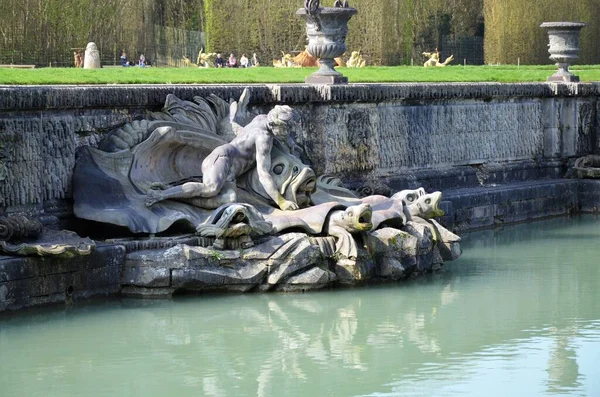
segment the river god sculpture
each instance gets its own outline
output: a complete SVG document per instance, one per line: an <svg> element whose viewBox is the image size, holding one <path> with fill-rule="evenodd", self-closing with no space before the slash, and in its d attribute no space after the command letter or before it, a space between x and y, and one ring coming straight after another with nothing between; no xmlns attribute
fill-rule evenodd
<svg viewBox="0 0 600 397"><path fill-rule="evenodd" d="M126 227L133 233L147 235L179 232L186 236L186 242L170 249L129 253L123 281L137 291L162 286L160 291L223 289L245 291L253 288L285 290L320 288L337 282L353 284L371 279L396 279L458 257L460 253L459 238L431 218L444 215L440 208L441 192L427 193L422 189L398 192L390 197L375 194L360 198L337 178L328 176L317 177L312 169L295 155L297 148L290 132L297 127L295 111L287 106L276 106L267 114L253 116L247 110L250 94L246 89L238 101L229 103L213 95L188 101L169 95L161 112L151 113L147 119L134 121L109 132L97 148L83 147L78 153L74 177L74 214L80 218ZM158 280L166 271L171 275L167 278Z"/></svg>
<svg viewBox="0 0 600 397"><path fill-rule="evenodd" d="M271 151L273 144L274 134L285 135L287 126L293 120L293 110L288 106L277 106L266 115L259 115L248 125L240 130L237 135L231 142L221 145L211 152L202 162L201 170L203 178L202 182L189 182L163 190L148 190L145 204L149 206L163 200L170 199L186 200L194 205L204 208L213 209L223 204L236 202L237 198L235 186L235 180L255 166L259 177L259 182L270 198L283 210L291 210L298 209L298 205L294 202L285 199L278 191L269 172L271 164Z"/></svg>

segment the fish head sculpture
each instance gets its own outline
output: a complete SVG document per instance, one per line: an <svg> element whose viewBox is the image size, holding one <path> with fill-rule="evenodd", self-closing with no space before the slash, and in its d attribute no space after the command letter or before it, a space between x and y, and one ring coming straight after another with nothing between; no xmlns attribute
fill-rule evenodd
<svg viewBox="0 0 600 397"><path fill-rule="evenodd" d="M441 192L435 192L427 194L421 196L415 201L409 204L408 205L408 209L411 215L420 217L424 219L428 219L436 217L444 216L444 211L439 208L439 203L441 202L442 194Z"/></svg>
<svg viewBox="0 0 600 397"><path fill-rule="evenodd" d="M279 192L286 200L294 202L301 208L305 208L311 205L311 195L316 189L316 176L313 170L309 166L302 163L300 159L286 151L278 145L274 145L271 151L271 165L270 174ZM268 202L272 201L260 182L257 169L255 168L250 171L239 178L237 182L238 186L250 192L257 194Z"/></svg>
<svg viewBox="0 0 600 397"><path fill-rule="evenodd" d="M398 192L390 197L394 199L403 201L406 205L410 205L418 200L418 198L426 194L426 193L423 187L413 190L409 189Z"/></svg>
<svg viewBox="0 0 600 397"><path fill-rule="evenodd" d="M338 226L350 233L363 232L369 231L373 228L372 217L373 212L371 206L368 204L361 204L359 205L351 206L342 211L335 211L331 216L329 229L331 230L332 226Z"/></svg>

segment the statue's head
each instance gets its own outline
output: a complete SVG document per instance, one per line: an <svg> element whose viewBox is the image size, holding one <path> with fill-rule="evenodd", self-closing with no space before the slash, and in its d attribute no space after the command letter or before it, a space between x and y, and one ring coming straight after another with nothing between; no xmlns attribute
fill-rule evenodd
<svg viewBox="0 0 600 397"><path fill-rule="evenodd" d="M333 214L337 218L333 220L337 225L342 227L347 231L351 233L370 231L373 227L372 218L372 207L368 204L359 204L361 205L350 206L346 210Z"/></svg>
<svg viewBox="0 0 600 397"><path fill-rule="evenodd" d="M422 196L426 195L426 193L423 187L413 190L408 189L395 193L391 198L394 199L403 201L406 205L410 205L414 203Z"/></svg>
<svg viewBox="0 0 600 397"><path fill-rule="evenodd" d="M442 198L442 192L434 192L420 196L417 200L410 204L408 204L408 210L412 216L418 216L425 219L429 219L435 217L440 217L444 215L444 211L439 208L440 203Z"/></svg>
<svg viewBox="0 0 600 397"><path fill-rule="evenodd" d="M285 105L277 105L268 113L267 117L268 125L275 135L287 135L288 130L292 128L295 123L297 122L298 118L297 112L290 107Z"/></svg>

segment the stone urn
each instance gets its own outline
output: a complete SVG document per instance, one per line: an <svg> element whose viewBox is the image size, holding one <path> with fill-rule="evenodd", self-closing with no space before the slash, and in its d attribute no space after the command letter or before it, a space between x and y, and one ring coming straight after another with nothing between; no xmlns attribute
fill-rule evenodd
<svg viewBox="0 0 600 397"><path fill-rule="evenodd" d="M556 66L558 67L558 71L547 79L548 81L563 82L579 82L579 77L569 72L569 65L578 58L580 32L583 27L587 26L587 23L575 22L544 22L539 26L547 29L549 39L548 50L550 54L550 59L556 62Z"/></svg>
<svg viewBox="0 0 600 397"><path fill-rule="evenodd" d="M317 84L346 84L349 80L334 69L334 58L341 56L346 50L346 46L345 41L348 30L348 22L352 16L356 14L357 10L348 6L347 1L345 1L343 6L341 1L336 1L336 7L319 7L319 0L305 0L305 7L298 10L296 14L304 18L306 25L308 41L307 51L313 56L319 59L320 67L318 71L309 76L305 80L306 83Z"/></svg>

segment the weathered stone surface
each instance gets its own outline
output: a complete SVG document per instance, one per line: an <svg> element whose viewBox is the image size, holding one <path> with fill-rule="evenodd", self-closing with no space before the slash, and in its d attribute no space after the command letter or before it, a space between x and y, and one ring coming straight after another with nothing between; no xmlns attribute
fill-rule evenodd
<svg viewBox="0 0 600 397"><path fill-rule="evenodd" d="M128 253L125 262L125 267L146 267L169 268L176 268L186 266L188 258L187 250L190 248L201 248L199 247L190 247L186 245L177 245L173 247L163 250L144 250Z"/></svg>
<svg viewBox="0 0 600 397"><path fill-rule="evenodd" d="M385 228L371 232L366 240L366 244L369 251L375 258L377 265L377 276L386 279L397 280L403 278L412 273L432 270L435 264L442 263L442 256L438 248L442 241L435 241L434 230L435 226L424 219L417 222L411 221L400 230Z"/></svg>
<svg viewBox="0 0 600 397"><path fill-rule="evenodd" d="M123 266L121 273L121 285L148 287L170 287L171 283L171 270L168 268L160 268L148 266L127 266L127 264Z"/></svg>
<svg viewBox="0 0 600 397"><path fill-rule="evenodd" d="M325 288L337 279L335 273L319 267L314 267L306 271L287 279L285 283L278 285L276 289L277 291L294 292Z"/></svg>
<svg viewBox="0 0 600 397"><path fill-rule="evenodd" d="M369 253L375 258L376 264L376 276L392 280L397 280L403 278L407 275L408 271L413 269L417 262L416 258L420 242L420 238L411 234L407 231L390 228L382 228L367 234L365 241Z"/></svg>
<svg viewBox="0 0 600 397"><path fill-rule="evenodd" d="M293 233L290 233L272 238L262 244L256 246L246 250L242 251L242 258L245 260L263 260L271 258L275 254L281 249L279 248L285 247L287 243L297 238L297 234Z"/></svg>
<svg viewBox="0 0 600 397"><path fill-rule="evenodd" d="M405 225L403 226L402 230L413 236L417 238L416 255L418 256L426 254L430 252L434 244L433 239L433 234L430 227L427 224L410 221Z"/></svg>
<svg viewBox="0 0 600 397"><path fill-rule="evenodd" d="M240 251L236 250L217 250L213 248L194 247L188 246L183 246L183 252L186 259L195 264L193 265L224 264L233 263L240 259L242 255Z"/></svg>
<svg viewBox="0 0 600 397"><path fill-rule="evenodd" d="M596 213L600 211L600 180L582 180L578 185L578 193L580 209L586 212L592 212Z"/></svg>
<svg viewBox="0 0 600 397"><path fill-rule="evenodd" d="M120 289L120 282L121 266L125 258L125 249L121 246L100 246L88 256L80 256L69 258L39 257L26 257L22 258L8 257L0 257L0 311L4 309L13 310L34 305L63 302L67 299L83 298L99 294L116 294Z"/></svg>
<svg viewBox="0 0 600 397"><path fill-rule="evenodd" d="M299 143L308 149L317 172L332 171L370 171L378 177L391 176L407 169L421 180L427 173L419 167L438 168L477 163L539 159L540 155L550 158L589 151L589 120L598 125L589 109L596 107L600 83L589 83L572 85L539 83L525 84L356 84L345 87L317 87L268 85L251 87L253 104L257 108L278 102L296 105L303 115L302 131L297 138ZM33 205L51 200L69 199L75 149L83 143L94 144L102 133L140 114L140 109L159 109L169 92L189 101L195 95L205 96L212 92L225 99L240 97L243 86L186 86L60 87L0 87L0 135L4 144L10 144L11 149L0 154L0 178L7 182L0 186L0 208L21 205ZM368 122L362 132L355 132L354 113L365 115ZM457 131L458 136L450 140L443 137ZM443 105L436 101L441 99L451 101ZM577 107L568 103L583 100ZM425 101L417 105L412 100ZM447 188L438 184L435 189ZM463 137L469 144L463 144Z"/></svg>
<svg viewBox="0 0 600 397"><path fill-rule="evenodd" d="M436 247L439 253L441 259L437 262L441 263L444 261L452 261L458 259L462 253L462 249L459 242L447 242L439 241Z"/></svg>
<svg viewBox="0 0 600 397"><path fill-rule="evenodd" d="M121 283L126 287L122 293L145 296L154 295L151 289L157 289L159 295L175 290L226 290L243 292L258 287L267 290L281 284L287 283L290 278L318 265L327 266L326 258L322 254L318 246L304 233L291 233L281 236L274 237L251 249L222 251L209 248L180 245L164 250L146 250L128 254L121 275ZM296 284L308 283L311 278L305 277ZM321 288L321 279L316 279L314 288ZM336 277L329 277L331 281ZM303 289L310 288L304 285Z"/></svg>
<svg viewBox="0 0 600 397"><path fill-rule="evenodd" d="M244 292L253 288L260 284L267 272L268 262L251 263L237 264L232 267L211 265L199 267L175 269L171 271L171 286L176 289L201 290L228 290Z"/></svg>
<svg viewBox="0 0 600 397"><path fill-rule="evenodd" d="M319 264L324 262L323 258L318 246L312 244L306 234L301 237L297 237L294 241L293 249L290 249L285 257L281 257L274 263L270 267L270 272L267 279L267 283L273 285L281 283L285 278L297 273L302 270Z"/></svg>
<svg viewBox="0 0 600 397"><path fill-rule="evenodd" d="M444 192L444 197L452 206L452 218L442 217L440 223L448 226L455 230L466 230L492 226L500 224L572 213L578 208L579 197L578 193L579 180L541 180L510 184L469 189L449 190Z"/></svg>
<svg viewBox="0 0 600 397"><path fill-rule="evenodd" d="M303 115L297 139L319 172L334 170L360 187L361 180L380 180L394 191L422 185L428 190L443 190L445 198L442 207L446 213L441 223L452 229L469 229L578 211L598 211L600 184L593 181L563 180L566 160L572 157L591 153L599 131L600 113L600 83L572 84L487 84L356 84L343 87L275 85L252 85L252 112L261 112L276 103L295 105ZM147 110L159 110L168 92L187 100L214 93L225 99L239 97L244 87L238 86L191 86L80 87L0 87L0 213L44 213L47 218L68 216L75 149L83 144L95 145L107 130L141 115ZM139 266L138 271L125 268L115 276L120 284L126 275L137 283L168 291L166 269L206 268L208 275L197 276L225 282L229 274L211 273L211 268L221 259L231 268L255 260L267 261L270 272L278 264L269 248L223 254L209 249L184 251L181 247L163 257L128 256L127 266ZM398 258L392 251L372 260L365 269L337 266L356 280L378 268L379 273L402 278L415 269L425 269L443 258L454 258L458 253L457 246L449 244L423 249L424 233L417 230L418 238L402 247L407 254ZM32 302L64 300L66 284L80 282L32 262L10 268L11 260L0 259L0 299L13 302L14 291L10 282L30 283L25 289L37 288L48 295L22 296ZM97 288L116 275L112 265L95 273L88 287ZM303 268L289 265L283 283L303 274ZM76 273L79 268L72 262L54 264L57 270ZM48 277L44 284L33 285L30 279ZM271 247L281 244L271 240Z"/></svg>
<svg viewBox="0 0 600 397"><path fill-rule="evenodd" d="M363 276L361 272L359 267L360 263L357 259L339 259L334 263L333 269L338 281L342 284L349 284L353 285L360 282L364 281Z"/></svg>
<svg viewBox="0 0 600 397"><path fill-rule="evenodd" d="M417 237L411 235L408 232L392 228L381 228L366 234L365 243L367 249L372 255L389 253L404 252L408 255L416 255Z"/></svg>
<svg viewBox="0 0 600 397"><path fill-rule="evenodd" d="M378 271L377 275L380 277L385 278L392 280L398 280L404 278L406 273L406 269L403 265L400 260L390 255L383 255L378 261Z"/></svg>
<svg viewBox="0 0 600 397"><path fill-rule="evenodd" d="M121 294L126 296L144 298L170 298L175 290L174 288L151 288L135 286L124 286L121 290Z"/></svg>
<svg viewBox="0 0 600 397"><path fill-rule="evenodd" d="M290 277L286 282L286 284L307 285L320 285L324 286L336 280L336 275L332 272L326 269L323 269L318 267L314 267L314 268L297 275Z"/></svg>

